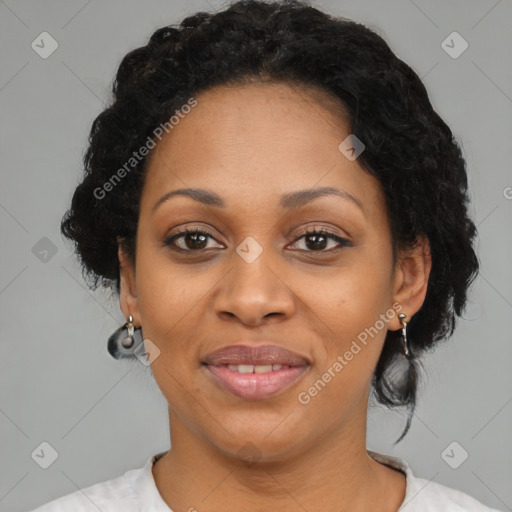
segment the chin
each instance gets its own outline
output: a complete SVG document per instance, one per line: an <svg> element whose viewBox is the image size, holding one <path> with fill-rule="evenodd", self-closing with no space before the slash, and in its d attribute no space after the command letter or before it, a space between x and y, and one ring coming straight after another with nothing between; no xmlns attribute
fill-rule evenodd
<svg viewBox="0 0 512 512"><path fill-rule="evenodd" d="M266 413L262 411L255 411L244 414L239 413L223 414L223 428L219 428L207 435L214 446L226 456L250 463L279 462L291 458L306 449L307 439L311 439L304 421L298 420L298 415L292 412L289 407L278 412L274 411Z"/></svg>

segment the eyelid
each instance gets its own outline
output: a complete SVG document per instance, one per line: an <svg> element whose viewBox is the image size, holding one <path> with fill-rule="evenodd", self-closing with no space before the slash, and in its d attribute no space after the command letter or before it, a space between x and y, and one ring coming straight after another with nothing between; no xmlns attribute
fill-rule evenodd
<svg viewBox="0 0 512 512"><path fill-rule="evenodd" d="M295 236L293 241L287 247L295 244L308 235L321 235L325 236L329 239L336 242L339 246L326 250L301 250L304 252L308 252L322 254L329 254L344 247L352 247L353 245L349 238L339 234L332 229L324 226L315 225L311 225L304 228ZM162 245L178 252L186 252L199 254L213 248L191 249L183 249L176 246L174 242L182 238L188 234L201 234L215 241L217 244L225 246L220 242L216 238L209 230L201 226L188 226L180 228L171 235L165 236Z"/></svg>
<svg viewBox="0 0 512 512"><path fill-rule="evenodd" d="M338 233L331 228L325 226L317 225L311 225L302 229L296 237L300 237L308 234L323 233L327 234L332 235L339 238L348 239L348 237L344 237L343 235Z"/></svg>
<svg viewBox="0 0 512 512"><path fill-rule="evenodd" d="M205 228L197 226L187 226L183 228L179 228L176 232L171 235L166 235L163 240L161 244L165 247L170 247L174 250L183 252L198 253L207 249L196 250L183 249L175 245L174 242L190 233L197 234L202 234L210 238L220 245L224 245L217 241L217 240L210 231Z"/></svg>
<svg viewBox="0 0 512 512"><path fill-rule="evenodd" d="M335 250L339 249L343 247L353 247L353 245L349 238L339 234L333 230L329 228L322 226L309 226L303 230L297 235L292 243L292 245L296 243L303 238L308 235L315 235L313 234L323 235L330 239L335 241L339 245L336 248L327 250L313 251L305 251L307 252L323 254L328 254Z"/></svg>

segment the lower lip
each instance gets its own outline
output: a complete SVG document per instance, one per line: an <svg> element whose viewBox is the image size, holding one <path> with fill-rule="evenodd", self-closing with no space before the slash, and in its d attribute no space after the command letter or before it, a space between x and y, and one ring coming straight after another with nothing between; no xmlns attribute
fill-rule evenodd
<svg viewBox="0 0 512 512"><path fill-rule="evenodd" d="M306 370L306 366L295 367L262 373L241 373L231 370L225 366L215 366L207 365L207 369L221 386L236 396L246 399L263 399L277 394L283 391L299 379Z"/></svg>

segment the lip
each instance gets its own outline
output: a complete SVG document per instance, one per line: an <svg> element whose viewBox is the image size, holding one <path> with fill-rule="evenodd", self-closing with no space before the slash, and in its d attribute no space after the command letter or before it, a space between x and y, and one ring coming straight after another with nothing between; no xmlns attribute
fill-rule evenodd
<svg viewBox="0 0 512 512"><path fill-rule="evenodd" d="M250 400L264 399L281 393L302 377L310 365L309 361L296 353L275 345L261 345L255 346L238 344L222 348L207 355L203 361L203 365L214 380L220 387L238 397ZM281 369L259 373L240 373L235 370L231 370L227 365L272 365L279 364L286 367Z"/></svg>
<svg viewBox="0 0 512 512"><path fill-rule="evenodd" d="M273 345L256 345L236 344L221 348L207 355L204 359L205 363L212 366L249 364L256 365L279 364L289 366L303 366L309 364L309 361L296 353L279 346Z"/></svg>

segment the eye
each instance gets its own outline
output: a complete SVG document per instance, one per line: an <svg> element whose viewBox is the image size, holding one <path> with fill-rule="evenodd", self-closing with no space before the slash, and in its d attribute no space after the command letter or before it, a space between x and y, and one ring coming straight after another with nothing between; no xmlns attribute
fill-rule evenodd
<svg viewBox="0 0 512 512"><path fill-rule="evenodd" d="M163 246L170 246L176 250L186 252L198 252L212 247L207 246L208 242L208 238L214 240L211 234L207 230L196 228L186 228L171 236L166 238L163 242ZM176 243L177 241L181 241L181 246Z"/></svg>
<svg viewBox="0 0 512 512"><path fill-rule="evenodd" d="M350 241L325 228L318 229L310 228L294 241L292 245L304 240L306 249L298 249L307 252L331 252L340 248L352 245ZM200 252L214 247L208 247L208 239L214 240L213 236L208 231L198 228L186 228L169 237L165 238L162 245L169 246L175 250L183 252ZM327 249L329 242L336 242L335 246ZM224 248L220 243L217 247Z"/></svg>
<svg viewBox="0 0 512 512"><path fill-rule="evenodd" d="M306 249L299 249L308 252L331 252L340 248L352 245L350 241L325 228L318 229L314 228L305 231L300 237L295 240L294 244L303 240L305 243ZM332 247L326 250L326 248L330 242L337 242L338 246Z"/></svg>

